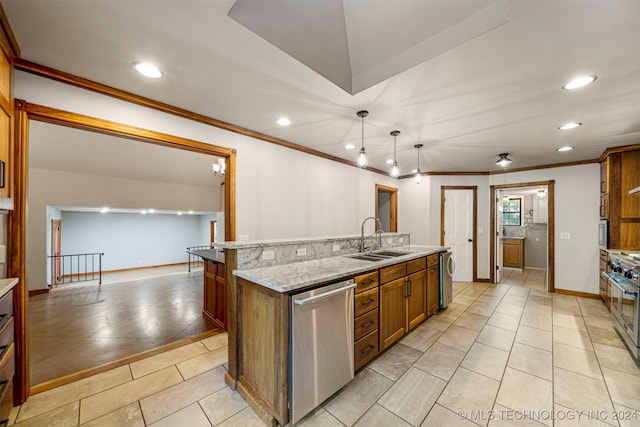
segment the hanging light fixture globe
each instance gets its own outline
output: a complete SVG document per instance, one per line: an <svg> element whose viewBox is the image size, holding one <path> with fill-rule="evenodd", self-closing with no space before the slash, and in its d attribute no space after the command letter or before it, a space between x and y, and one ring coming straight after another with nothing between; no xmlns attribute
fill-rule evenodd
<svg viewBox="0 0 640 427"><path fill-rule="evenodd" d="M357 116L361 118L361 148L358 155L357 160L357 166L361 168L366 168L368 163L367 154L366 150L364 146L364 118L368 116L369 112L365 110L357 111Z"/></svg>
<svg viewBox="0 0 640 427"><path fill-rule="evenodd" d="M400 174L396 156L396 138L400 133L401 132L397 130L389 132L391 133L389 134L394 137L394 149L393 164L392 168L390 172L390 176L394 178L398 178Z"/></svg>
<svg viewBox="0 0 640 427"><path fill-rule="evenodd" d="M420 184L422 180L422 173L420 169L419 162L420 164L420 150L423 146L423 144L415 144L414 146L417 150L417 169L414 177L417 184Z"/></svg>

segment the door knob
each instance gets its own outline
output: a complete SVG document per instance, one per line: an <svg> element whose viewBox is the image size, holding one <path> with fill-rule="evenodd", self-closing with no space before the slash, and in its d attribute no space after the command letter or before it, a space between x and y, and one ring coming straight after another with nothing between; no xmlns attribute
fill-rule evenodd
<svg viewBox="0 0 640 427"><path fill-rule="evenodd" d="M468 239L468 242L472 242L474 240L472 239Z"/></svg>

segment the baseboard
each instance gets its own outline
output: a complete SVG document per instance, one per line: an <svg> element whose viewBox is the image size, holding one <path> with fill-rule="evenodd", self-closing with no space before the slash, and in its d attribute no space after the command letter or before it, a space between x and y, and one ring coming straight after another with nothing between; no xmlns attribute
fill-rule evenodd
<svg viewBox="0 0 640 427"><path fill-rule="evenodd" d="M41 294L44 294L49 293L50 289L49 288L46 288L42 289L30 290L28 291L29 297Z"/></svg>
<svg viewBox="0 0 640 427"><path fill-rule="evenodd" d="M560 289L556 288L554 291L555 293L560 294L573 296L580 297L598 299L600 298L600 295L591 293L576 291Z"/></svg>

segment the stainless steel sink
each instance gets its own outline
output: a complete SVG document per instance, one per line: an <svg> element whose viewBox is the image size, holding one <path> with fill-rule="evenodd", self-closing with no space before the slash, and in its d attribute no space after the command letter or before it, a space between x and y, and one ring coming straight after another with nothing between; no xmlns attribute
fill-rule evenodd
<svg viewBox="0 0 640 427"><path fill-rule="evenodd" d="M377 252L361 253L359 254L346 256L349 258L368 261L379 261L387 259L401 256L409 254L409 252L395 251L381 251Z"/></svg>

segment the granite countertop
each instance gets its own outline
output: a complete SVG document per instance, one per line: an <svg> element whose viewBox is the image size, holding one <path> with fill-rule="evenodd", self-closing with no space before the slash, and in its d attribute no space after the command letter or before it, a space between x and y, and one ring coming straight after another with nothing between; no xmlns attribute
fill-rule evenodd
<svg viewBox="0 0 640 427"><path fill-rule="evenodd" d="M18 278L8 278L4 279L0 279L0 297L4 296L7 292L13 288L18 282Z"/></svg>
<svg viewBox="0 0 640 427"><path fill-rule="evenodd" d="M348 277L387 266L396 264L435 253L446 251L447 247L436 246L410 245L391 248L389 250L406 252L408 254L378 261L369 261L354 259L348 256L338 256L274 266L244 270L233 270L234 275L279 292L284 293L314 285Z"/></svg>
<svg viewBox="0 0 640 427"><path fill-rule="evenodd" d="M225 262L224 254L222 250L210 249L203 249L199 250L192 250L188 252L192 254L201 257L204 259L210 260L221 263Z"/></svg>
<svg viewBox="0 0 640 427"><path fill-rule="evenodd" d="M260 240L238 241L231 241L217 242L213 243L215 248L226 249L238 249L259 248L268 246L270 247L284 245L289 245L301 243L315 243L330 242L336 240L360 239L361 235L343 235L339 236L320 237L308 238L288 238L278 239ZM395 232L384 232L383 237L389 237L397 235L405 235L409 233Z"/></svg>

